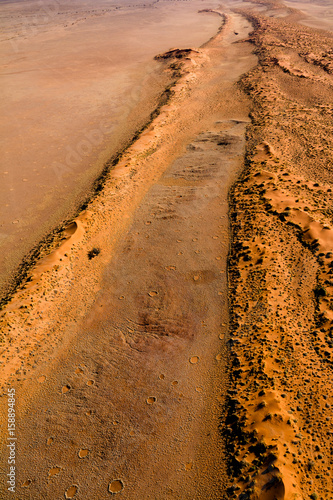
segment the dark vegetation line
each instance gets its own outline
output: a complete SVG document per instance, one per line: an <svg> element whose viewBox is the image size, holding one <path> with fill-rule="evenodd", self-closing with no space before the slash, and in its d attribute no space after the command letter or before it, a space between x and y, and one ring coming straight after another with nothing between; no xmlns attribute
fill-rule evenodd
<svg viewBox="0 0 333 500"><path fill-rule="evenodd" d="M237 488L232 483L240 477L244 468L247 464L237 458L237 451L250 443L250 448L257 458L253 461L260 463L260 459L270 457L270 453L262 443L258 442L256 434L245 431L246 417L246 412L239 399L242 369L237 350L238 339L236 334L238 325L238 316L237 311L234 307L234 300L236 293L237 283L240 275L234 260L237 253L242 250L242 242L238 239L237 213L240 208L239 201L235 192L237 187L247 175L251 165L251 147L249 134L245 132L246 148L244 158L244 166L238 177L231 187L228 194L229 229L230 239L227 261L228 271L227 275L229 322L229 327L226 339L227 351L227 364L228 384L220 424L220 432L224 440L226 453L226 463L229 482L223 500L229 500L236 497ZM246 128L256 125L252 111L255 105L251 94L244 84L244 74L237 83L239 87L252 101L249 115L251 122ZM237 9L233 11L239 13L252 24L253 29L249 36L248 42L254 43L250 36L258 29L259 24L255 16L252 16ZM257 67L262 67L262 61L260 53L255 46L253 52L258 58ZM244 493L244 500L249 500L250 496ZM249 493L250 495L252 483L250 483Z"/></svg>

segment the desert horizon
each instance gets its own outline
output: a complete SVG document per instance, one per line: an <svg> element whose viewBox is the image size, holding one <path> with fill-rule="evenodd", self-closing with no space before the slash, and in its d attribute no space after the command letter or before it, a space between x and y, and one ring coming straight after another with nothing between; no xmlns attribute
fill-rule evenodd
<svg viewBox="0 0 333 500"><path fill-rule="evenodd" d="M129 2L99 1L17 0L0 2L2 70L2 138L0 260L1 471L0 498L20 500L95 499L145 499L328 500L332 498L332 282L333 248L332 182L333 8L328 0L251 0L218 2L205 0Z"/></svg>

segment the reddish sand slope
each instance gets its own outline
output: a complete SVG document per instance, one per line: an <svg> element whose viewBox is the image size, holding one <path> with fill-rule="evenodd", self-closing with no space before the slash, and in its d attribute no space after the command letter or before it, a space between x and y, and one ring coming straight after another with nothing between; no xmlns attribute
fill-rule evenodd
<svg viewBox="0 0 333 500"><path fill-rule="evenodd" d="M227 193L242 167L245 141L245 127L248 122L248 101L234 83L257 62L248 43L235 43L248 35L251 25L241 16L232 13L221 33L203 49L166 55L165 68L184 74L173 88L173 94L158 116L121 158L115 169L109 174L102 189L83 213L64 230L53 251L45 256L32 271L30 279L8 304L2 314L4 368L2 375L4 389L16 387L19 444L17 491L21 499L87 498L106 499L118 491L126 499L146 498L219 499L224 495L228 480L220 422L226 390L226 335L228 321L226 263L229 246ZM6 397L1 399L1 414L6 413Z"/></svg>

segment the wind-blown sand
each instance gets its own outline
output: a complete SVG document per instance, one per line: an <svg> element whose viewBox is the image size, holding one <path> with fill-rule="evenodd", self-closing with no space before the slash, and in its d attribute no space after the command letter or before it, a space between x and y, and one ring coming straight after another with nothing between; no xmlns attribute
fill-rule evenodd
<svg viewBox="0 0 333 500"><path fill-rule="evenodd" d="M165 91L148 125L114 161L80 214L54 235L40 251L40 258L2 310L2 383L4 390L0 407L2 423L6 421L8 387L16 387L18 424L17 493L20 498L109 498L116 493L127 499L328 499L332 498L331 466L332 344L332 257L333 253L332 188L332 33L304 26L304 14L279 2L232 3L217 11L224 23L220 33L201 48L163 52L155 60L165 70L165 81L175 83ZM2 458L9 454L2 439Z"/></svg>

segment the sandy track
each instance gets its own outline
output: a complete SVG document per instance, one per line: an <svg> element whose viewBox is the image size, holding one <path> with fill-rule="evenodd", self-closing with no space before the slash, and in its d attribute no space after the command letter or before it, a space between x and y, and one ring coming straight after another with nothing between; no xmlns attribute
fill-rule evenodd
<svg viewBox="0 0 333 500"><path fill-rule="evenodd" d="M23 290L19 291L7 307L2 319L6 368L3 372L5 395L7 386L16 387L19 441L17 491L22 499L47 499L66 498L109 498L114 489L124 489L118 494L127 499L142 498L163 499L222 498L227 484L223 445L219 427L225 392L227 301L226 260L229 246L227 210L227 193L242 165L245 126L248 121L248 102L235 85L237 78L257 62L248 43L232 43L248 35L251 25L238 15L231 14L221 34L200 51L193 51L183 67L184 76L175 87L172 99L142 136L124 155L118 166L109 176L101 193L65 233L63 245L41 261ZM99 255L89 261L86 255L93 246L101 249ZM1 412L4 418L7 400L2 397Z"/></svg>

